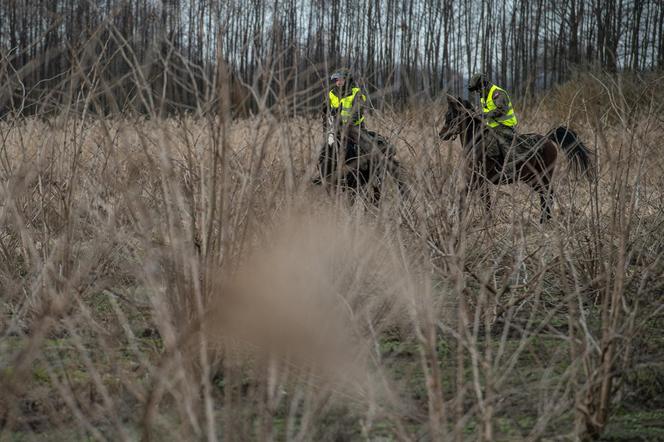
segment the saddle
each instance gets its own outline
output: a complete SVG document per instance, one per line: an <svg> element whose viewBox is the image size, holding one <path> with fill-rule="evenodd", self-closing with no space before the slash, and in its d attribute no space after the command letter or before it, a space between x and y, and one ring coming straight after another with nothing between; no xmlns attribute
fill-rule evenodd
<svg viewBox="0 0 664 442"><path fill-rule="evenodd" d="M506 155L512 156L516 159L524 158L533 154L542 147L542 136L533 133L525 134L515 134L512 138L507 135L493 130L487 129L485 136L488 134L488 142L485 148L487 156L492 158L500 163L504 162Z"/></svg>
<svg viewBox="0 0 664 442"><path fill-rule="evenodd" d="M527 134L520 134L516 136L517 142L517 146L521 146L525 149L531 150L536 147L539 148L542 143L543 139L541 135L534 133Z"/></svg>

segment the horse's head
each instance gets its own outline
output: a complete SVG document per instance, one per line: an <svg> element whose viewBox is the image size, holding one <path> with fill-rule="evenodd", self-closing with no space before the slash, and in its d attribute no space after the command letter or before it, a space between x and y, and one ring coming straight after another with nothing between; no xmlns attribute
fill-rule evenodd
<svg viewBox="0 0 664 442"><path fill-rule="evenodd" d="M445 120L443 128L439 131L439 137L444 140L452 140L461 133L465 126L464 123L469 119L473 119L474 110L470 102L459 97L447 96L448 107L445 116Z"/></svg>

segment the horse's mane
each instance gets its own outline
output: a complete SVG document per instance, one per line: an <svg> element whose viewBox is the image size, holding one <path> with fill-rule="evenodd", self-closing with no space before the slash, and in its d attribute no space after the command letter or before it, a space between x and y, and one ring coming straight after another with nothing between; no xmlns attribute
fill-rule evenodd
<svg viewBox="0 0 664 442"><path fill-rule="evenodd" d="M477 122L479 121L476 110L472 103L471 103L467 100L457 95L456 100L462 106L464 111L465 111L472 121Z"/></svg>
<svg viewBox="0 0 664 442"><path fill-rule="evenodd" d="M457 100L463 105L465 109L472 111L476 110L475 109L473 105L467 100L460 97L457 97Z"/></svg>
<svg viewBox="0 0 664 442"><path fill-rule="evenodd" d="M463 98L460 96L453 97L455 96L448 95L447 97L448 105L453 105L457 108L461 107L465 109L471 111L475 111L474 107L468 100ZM457 105L462 105L460 106Z"/></svg>

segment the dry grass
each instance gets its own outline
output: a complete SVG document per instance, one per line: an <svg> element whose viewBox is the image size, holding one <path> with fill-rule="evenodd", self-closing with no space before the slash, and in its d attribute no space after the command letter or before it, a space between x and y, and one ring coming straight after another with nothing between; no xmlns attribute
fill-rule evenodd
<svg viewBox="0 0 664 442"><path fill-rule="evenodd" d="M458 143L441 143L436 137L442 108L404 114L374 113L368 123L395 142L409 177L412 194L407 202L391 192L379 208L350 204L342 195L331 195L308 184L320 133L317 119L279 120L268 111L244 121L188 117L180 119L95 119L64 110L58 118L9 120L0 123L0 335L0 440L144 439L307 440L391 439L408 440L525 440L590 438L606 430L611 417L640 404L661 411L662 386L642 380L662 378L661 349L664 200L661 109L644 106L638 116L605 125L591 115L573 121L582 138L596 150L597 179L576 179L561 169L556 179L557 205L553 222L538 225L538 200L521 185L495 189L496 209L489 217L475 201L466 217L459 217L460 168ZM534 105L524 120L523 131L546 132L553 118ZM661 436L664 429L655 427L649 436Z"/></svg>

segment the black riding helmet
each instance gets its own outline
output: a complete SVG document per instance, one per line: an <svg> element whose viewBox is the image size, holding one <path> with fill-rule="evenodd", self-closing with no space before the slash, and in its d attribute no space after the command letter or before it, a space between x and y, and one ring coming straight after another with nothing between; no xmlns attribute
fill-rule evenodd
<svg viewBox="0 0 664 442"><path fill-rule="evenodd" d="M477 91L482 89L488 87L490 83L487 77L484 73L475 73L470 79L468 85L468 90L471 92Z"/></svg>
<svg viewBox="0 0 664 442"><path fill-rule="evenodd" d="M330 78L331 82L335 82L338 79L343 79L348 83L352 83L352 75L350 69L346 68L340 68L332 74Z"/></svg>

